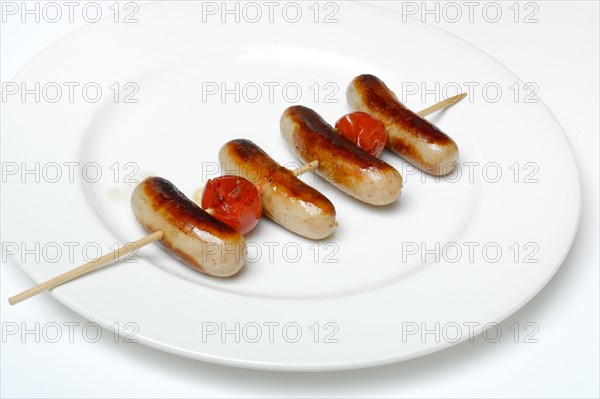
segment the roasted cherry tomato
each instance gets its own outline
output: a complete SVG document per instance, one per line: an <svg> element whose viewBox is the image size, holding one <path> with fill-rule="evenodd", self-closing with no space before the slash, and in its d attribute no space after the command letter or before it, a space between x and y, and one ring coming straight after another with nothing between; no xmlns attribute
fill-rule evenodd
<svg viewBox="0 0 600 399"><path fill-rule="evenodd" d="M379 120L364 112L354 112L344 116L337 121L335 126L339 133L345 138L376 157L381 153L387 142L387 136L384 125Z"/></svg>
<svg viewBox="0 0 600 399"><path fill-rule="evenodd" d="M261 195L257 188L249 181L242 177L228 175L208 180L202 194L201 207L218 219L243 234L245 234L254 228L260 219L262 212L262 208Z"/></svg>

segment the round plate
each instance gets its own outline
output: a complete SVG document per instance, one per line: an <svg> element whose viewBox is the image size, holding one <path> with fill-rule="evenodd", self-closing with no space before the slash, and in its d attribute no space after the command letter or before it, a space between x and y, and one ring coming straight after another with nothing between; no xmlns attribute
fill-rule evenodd
<svg viewBox="0 0 600 399"><path fill-rule="evenodd" d="M578 173L569 144L553 116L522 81L485 53L438 29L371 6L347 3L292 3L271 9L253 2L228 13L218 3L158 3L142 7L128 24L106 19L64 37L25 66L14 80L17 92L7 95L2 123L3 188L2 193L2 235L15 260L37 283L144 234L129 211L129 195L138 180L153 173L169 179L190 196L209 179L220 174L217 153L223 143L234 138L250 138L283 165L299 166L279 135L279 117L285 108L298 103L312 107L331 123L348 111L344 89L354 76L369 72L381 78L415 111L464 90L470 97L430 118L457 141L461 151L459 170L442 179L419 172L392 153L382 156L402 173L405 185L399 202L381 209L357 202L309 173L302 178L329 197L337 208L339 227L331 237L320 242L303 239L264 219L248 237L247 267L233 279L217 279L192 271L152 245L123 262L102 269L53 290L52 296L87 318L154 347L191 358L243 367L284 370L329 370L365 367L413 358L457 343L492 327L532 298L557 270L568 251L577 228L580 205Z"/></svg>

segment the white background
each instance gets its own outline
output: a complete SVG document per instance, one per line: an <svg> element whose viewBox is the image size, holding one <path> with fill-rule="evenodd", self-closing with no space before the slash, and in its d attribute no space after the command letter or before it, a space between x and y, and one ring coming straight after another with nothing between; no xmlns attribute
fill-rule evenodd
<svg viewBox="0 0 600 399"><path fill-rule="evenodd" d="M533 322L539 326L538 343L513 342L512 336L494 344L479 340L463 343L437 353L395 365L345 372L294 374L252 371L212 365L181 358L136 344L113 342L112 332L105 330L99 343L89 343L81 338L81 328L87 321L45 294L14 307L8 305L6 298L31 286L32 282L10 261L1 266L1 322L33 326L35 322L79 323L73 344L64 339L53 344L28 337L23 344L20 337L7 337L1 345L1 397L164 397L309 397L313 396L440 397L595 397L599 397L599 238L598 233L599 127L599 4L595 1L538 1L537 23L515 23L511 13L495 24L487 22L476 12L473 24L464 16L459 22L435 21L435 15L424 15L425 22L435 24L482 49L512 70L523 80L538 83L540 90L538 94L554 114L569 138L578 163L582 182L582 210L580 227L571 251L558 273L536 297L500 325L508 335L511 324ZM52 42L83 25L84 21L54 23L22 23L15 17L1 26L1 79L8 82L27 61ZM380 6L399 11L407 2L378 2ZM561 181L556 181L556 195L569 195L561 191ZM504 12L508 12L511 2L502 2Z"/></svg>

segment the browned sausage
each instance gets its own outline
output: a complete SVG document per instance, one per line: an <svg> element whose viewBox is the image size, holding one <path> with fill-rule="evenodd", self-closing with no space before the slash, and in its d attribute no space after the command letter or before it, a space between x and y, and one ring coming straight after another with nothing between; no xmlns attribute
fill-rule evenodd
<svg viewBox="0 0 600 399"><path fill-rule="evenodd" d="M158 231L163 231L163 239L159 242L166 250L191 267L197 270L213 276L226 277L236 274L244 265L245 245L244 237L238 232L212 216L196 205L181 192L168 180L158 177L149 177L138 184L131 197L131 206L136 218L145 230L151 233Z"/></svg>
<svg viewBox="0 0 600 399"><path fill-rule="evenodd" d="M300 180L288 169L279 165L265 152L252 141L238 138L227 143L220 149L219 158L227 173L234 173L246 178L256 185L262 193L263 213L277 223L295 233L313 239L321 239L330 235L337 225L336 220L336 212L332 203L320 192Z"/></svg>
<svg viewBox="0 0 600 399"><path fill-rule="evenodd" d="M306 163L317 159L319 163L317 173L342 191L360 200L373 205L385 205L394 201L399 197L402 186L402 179L400 173L390 165L366 152L341 136L312 109L302 106L293 106L284 111L280 123L282 135L295 155Z"/></svg>
<svg viewBox="0 0 600 399"><path fill-rule="evenodd" d="M440 176L448 174L455 168L459 153L457 145L453 140L434 125L411 111L402 104L391 90L379 79L372 75L365 74L354 78L347 89L347 98L350 105L354 110L366 112L378 119L385 125L388 137L387 146L410 163L429 173Z"/></svg>

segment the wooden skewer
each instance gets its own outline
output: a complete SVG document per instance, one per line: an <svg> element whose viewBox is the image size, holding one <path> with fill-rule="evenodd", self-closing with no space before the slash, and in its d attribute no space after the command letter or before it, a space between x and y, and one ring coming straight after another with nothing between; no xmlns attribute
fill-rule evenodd
<svg viewBox="0 0 600 399"><path fill-rule="evenodd" d="M9 298L9 303L13 305L23 301L42 292L56 287L62 284L84 275L109 263L117 261L119 258L153 242L163 238L163 231L157 231L136 241L123 246L94 260L37 285L29 289ZM418 116L424 117L454 104L466 97L467 93L461 93L433 105L417 113ZM316 160L291 171L295 176L299 176L318 167L318 161ZM199 189L194 193L193 200L199 205L202 191Z"/></svg>
<svg viewBox="0 0 600 399"><path fill-rule="evenodd" d="M319 163L318 160L314 160L306 164L291 171L295 176L299 176L307 172L315 169L318 168Z"/></svg>
<svg viewBox="0 0 600 399"><path fill-rule="evenodd" d="M21 293L9 298L9 303L13 305L25 300L42 292L56 287L64 283L79 277L111 262L116 261L123 256L153 242L163 238L163 231L157 231L134 242L125 245L92 261L78 267L37 285ZM418 116L424 117L454 104L466 97L467 93L461 93L433 105L417 113ZM295 176L299 176L318 167L318 161L316 160L291 171ZM194 203L200 204L202 189L197 189L193 196Z"/></svg>
<svg viewBox="0 0 600 399"><path fill-rule="evenodd" d="M33 287L21 293L9 298L9 303L13 305L38 294L46 290L48 290L81 276L109 263L117 260L123 256L153 242L163 238L163 231L157 231L134 242L125 245L90 262L82 265Z"/></svg>
<svg viewBox="0 0 600 399"><path fill-rule="evenodd" d="M46 290L49 290L108 264L116 261L125 255L134 251L153 242L163 238L163 231L157 231L134 242L125 245L115 250L78 267L53 278L9 298L9 304L14 305L40 293ZM318 161L314 161L292 171L297 176L303 174L318 167Z"/></svg>
<svg viewBox="0 0 600 399"><path fill-rule="evenodd" d="M9 298L9 303L13 305L25 300L42 292L56 287L90 272L103 266L113 261L117 261L121 257L153 242L163 238L163 231L157 231L136 241L123 246L94 260L37 285L23 292ZM461 93L433 105L417 113L418 116L424 117L437 111L451 106L466 97L468 93ZM318 167L318 162L316 160L291 171L295 176L299 176ZM199 205L202 191L199 189L194 193L193 200Z"/></svg>
<svg viewBox="0 0 600 399"><path fill-rule="evenodd" d="M456 95L447 99L437 103L421 111L417 112L417 115L424 117L429 115L437 111L451 106L456 103L460 101L467 96L467 93L462 93L457 95Z"/></svg>

